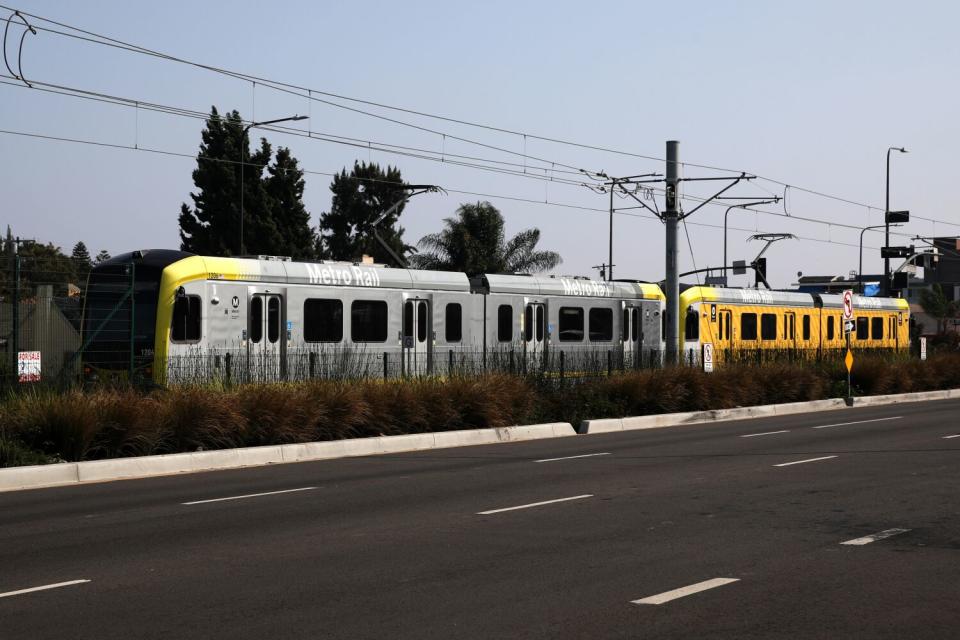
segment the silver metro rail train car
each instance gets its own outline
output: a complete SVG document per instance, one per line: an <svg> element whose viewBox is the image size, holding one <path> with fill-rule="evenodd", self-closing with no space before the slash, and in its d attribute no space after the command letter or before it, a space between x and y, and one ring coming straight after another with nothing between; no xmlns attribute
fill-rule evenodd
<svg viewBox="0 0 960 640"><path fill-rule="evenodd" d="M90 377L121 376L128 372L159 384L218 379L245 381L367 376L442 375L461 368L527 370L532 367L547 369L566 359L568 371L588 359L618 366L640 366L660 356L663 295L657 285L572 278L489 274L470 280L464 273L399 269L377 265L333 262L296 262L280 258L214 258L167 250L147 250L120 255L92 269L84 311L84 371Z"/></svg>

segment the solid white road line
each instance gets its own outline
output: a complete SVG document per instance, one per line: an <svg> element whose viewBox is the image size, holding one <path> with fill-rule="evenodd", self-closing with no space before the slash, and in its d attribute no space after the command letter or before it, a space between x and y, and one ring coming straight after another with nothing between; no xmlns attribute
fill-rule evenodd
<svg viewBox="0 0 960 640"><path fill-rule="evenodd" d="M778 467L782 467L805 463L831 459L839 456L833 455L831 456L827 456L808 459L778 464L772 466Z"/></svg>
<svg viewBox="0 0 960 640"><path fill-rule="evenodd" d="M193 505L210 503L242 499L281 494L304 491L316 489L318 487L305 487L293 489L243 495L219 498L194 501L181 503L183 505Z"/></svg>
<svg viewBox="0 0 960 640"><path fill-rule="evenodd" d="M51 584L30 588L10 592L0 593L0 598L9 597L29 593L47 590L91 582L87 579L81 579L64 582Z"/></svg>
<svg viewBox="0 0 960 640"><path fill-rule="evenodd" d="M533 462L540 463L574 459L600 456L611 455L610 452L604 452L600 453L596 453L577 455L562 457L536 460Z"/></svg>
<svg viewBox="0 0 960 640"><path fill-rule="evenodd" d="M903 416L898 416L894 417L889 417L874 419L840 423L816 426L812 427L814 429L819 429L851 425L868 423L901 419Z"/></svg>
<svg viewBox="0 0 960 640"><path fill-rule="evenodd" d="M960 437L960 434L954 434L956 435L952 435L944 436L943 439L951 439Z"/></svg>
<svg viewBox="0 0 960 640"><path fill-rule="evenodd" d="M594 497L592 494L585 494L576 496L551 500L510 507L478 512L477 515L489 515L504 512L541 506L551 504Z"/></svg>
<svg viewBox="0 0 960 640"><path fill-rule="evenodd" d="M634 604L644 604L659 605L680 598L724 585L739 581L739 579L729 578L715 578L698 583L638 600L630 601Z"/></svg>
<svg viewBox="0 0 960 640"><path fill-rule="evenodd" d="M788 433L790 430L781 430L777 431L765 432L749 434L738 436L744 438L755 437L760 436L771 435L775 434Z"/></svg>
<svg viewBox="0 0 960 640"><path fill-rule="evenodd" d="M893 528L872 535L841 542L840 544L845 545L862 546L878 540L880 540L910 531L911 529Z"/></svg>

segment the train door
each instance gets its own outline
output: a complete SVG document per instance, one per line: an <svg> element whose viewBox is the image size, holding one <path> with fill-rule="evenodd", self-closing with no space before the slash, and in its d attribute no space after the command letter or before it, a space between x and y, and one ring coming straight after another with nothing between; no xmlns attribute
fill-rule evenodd
<svg viewBox="0 0 960 640"><path fill-rule="evenodd" d="M796 313L791 311L784 314L784 341L786 348L792 350L796 348Z"/></svg>
<svg viewBox="0 0 960 640"><path fill-rule="evenodd" d="M622 306L622 317L621 336L623 348L622 358L624 368L641 367L643 336L640 308L623 301Z"/></svg>
<svg viewBox="0 0 960 640"><path fill-rule="evenodd" d="M732 315L731 310L719 309L717 313L717 326L715 338L716 339L715 352L715 360L722 358L724 353L732 348L731 338L732 322Z"/></svg>
<svg viewBox="0 0 960 640"><path fill-rule="evenodd" d="M404 375L415 376L429 374L431 366L430 355L432 340L432 335L430 301L422 298L408 298L404 304L402 335L402 369Z"/></svg>
<svg viewBox="0 0 960 640"><path fill-rule="evenodd" d="M282 379L284 368L284 352L286 343L284 327L284 313L283 296L276 294L253 294L250 299L250 306L248 316L248 371L254 380L263 381L274 381Z"/></svg>
<svg viewBox="0 0 960 640"><path fill-rule="evenodd" d="M524 330L523 335L524 353L528 367L543 367L546 349L546 310L544 302L528 301L525 306L524 317Z"/></svg>

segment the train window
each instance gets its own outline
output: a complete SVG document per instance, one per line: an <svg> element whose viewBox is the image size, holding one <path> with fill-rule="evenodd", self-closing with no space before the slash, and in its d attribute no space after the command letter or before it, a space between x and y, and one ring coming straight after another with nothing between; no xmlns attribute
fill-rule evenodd
<svg viewBox="0 0 960 640"><path fill-rule="evenodd" d="M270 343L276 343L280 337L280 326L281 322L280 311L280 300L276 297L270 297L268 301L267 320L268 318L267 332L267 336Z"/></svg>
<svg viewBox="0 0 960 640"><path fill-rule="evenodd" d="M584 336L584 312L583 308L575 307L561 307L559 310L559 341L582 341Z"/></svg>
<svg viewBox="0 0 960 640"><path fill-rule="evenodd" d="M512 314L512 306L508 305L500 305L498 309L498 340L501 342L508 342L512 341L512 331L513 327Z"/></svg>
<svg viewBox="0 0 960 640"><path fill-rule="evenodd" d="M249 328L249 333L250 341L255 344L262 340L263 318L263 299L259 296L255 296L251 301L250 307Z"/></svg>
<svg viewBox="0 0 960 640"><path fill-rule="evenodd" d="M411 300L407 300L404 305L404 313L402 330L404 338L413 338L414 312L414 302Z"/></svg>
<svg viewBox="0 0 960 640"><path fill-rule="evenodd" d="M624 307L622 314L622 324L621 339L624 341L628 341L630 336L629 329L630 309Z"/></svg>
<svg viewBox="0 0 960 640"><path fill-rule="evenodd" d="M417 338L418 342L425 342L427 338L428 319L427 304L425 301L418 301L417 318Z"/></svg>
<svg viewBox="0 0 960 640"><path fill-rule="evenodd" d="M868 318L864 317L857 317L856 320L856 340L865 340L869 339L869 325Z"/></svg>
<svg viewBox="0 0 960 640"><path fill-rule="evenodd" d="M611 309L599 308L591 308L589 312L589 335L590 341L612 341L613 337L613 313Z"/></svg>
<svg viewBox="0 0 960 640"><path fill-rule="evenodd" d="M876 340L883 340L883 317L875 317L871 319L871 339Z"/></svg>
<svg viewBox="0 0 960 640"><path fill-rule="evenodd" d="M811 319L810 315L806 314L803 316L802 327L802 336L804 341L809 341L811 338Z"/></svg>
<svg viewBox="0 0 960 640"><path fill-rule="evenodd" d="M741 331L740 336L742 340L757 340L757 315L754 313L743 313L741 316Z"/></svg>
<svg viewBox="0 0 960 640"><path fill-rule="evenodd" d="M638 341L640 336L639 332L640 322L640 314L638 308L632 308L632 318L631 337L634 342Z"/></svg>
<svg viewBox="0 0 960 640"><path fill-rule="evenodd" d="M833 316L827 316L826 336L827 340L833 340L835 335L835 325Z"/></svg>
<svg viewBox="0 0 960 640"><path fill-rule="evenodd" d="M462 308L460 303L450 303L446 305L445 314L445 338L447 343L455 343L462 341Z"/></svg>
<svg viewBox="0 0 960 640"><path fill-rule="evenodd" d="M732 312L728 311L725 312L726 320L726 324L725 339L729 341L731 337Z"/></svg>
<svg viewBox="0 0 960 640"><path fill-rule="evenodd" d="M343 335L343 305L341 300L333 299L308 299L304 301L303 323L304 341L309 342L341 342Z"/></svg>
<svg viewBox="0 0 960 640"><path fill-rule="evenodd" d="M686 315L685 328L685 340L690 341L695 341L699 340L699 320L700 320L698 311L692 307L688 307Z"/></svg>
<svg viewBox="0 0 960 640"><path fill-rule="evenodd" d="M725 314L721 313L718 320L718 338L722 340L724 336L724 315Z"/></svg>
<svg viewBox="0 0 960 640"><path fill-rule="evenodd" d="M761 339L767 341L776 340L777 334L777 316L774 314L761 314Z"/></svg>
<svg viewBox="0 0 960 640"><path fill-rule="evenodd" d="M533 330L534 320L534 309L532 305L527 305L525 310L524 319L524 340L528 342L532 341L534 332Z"/></svg>
<svg viewBox="0 0 960 640"><path fill-rule="evenodd" d="M356 300L351 305L351 340L356 343L369 342L385 342L387 338L388 322L388 306L385 301L365 300Z"/></svg>
<svg viewBox="0 0 960 640"><path fill-rule="evenodd" d="M201 334L202 306L201 297L194 295L188 296L179 296L175 298L171 331L171 340L175 342L196 342L200 340Z"/></svg>
<svg viewBox="0 0 960 640"><path fill-rule="evenodd" d="M535 309L537 315L536 330L536 338L538 342L542 342L544 340L545 332L545 310L543 306L539 305L535 307Z"/></svg>

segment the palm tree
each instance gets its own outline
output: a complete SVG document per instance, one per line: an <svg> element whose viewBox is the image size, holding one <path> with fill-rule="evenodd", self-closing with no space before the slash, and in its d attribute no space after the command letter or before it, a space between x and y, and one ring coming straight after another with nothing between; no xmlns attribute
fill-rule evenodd
<svg viewBox="0 0 960 640"><path fill-rule="evenodd" d="M509 240L505 241L503 216L490 202L479 202L475 204L463 204L457 209L456 217L444 219L445 228L439 232L425 236L416 244L420 252L411 257L410 261L413 268L449 271L462 271L472 276L484 273L529 273L540 272L554 268L562 262L558 253L551 251L537 251L536 246L540 237L540 231L535 228L522 231Z"/></svg>

